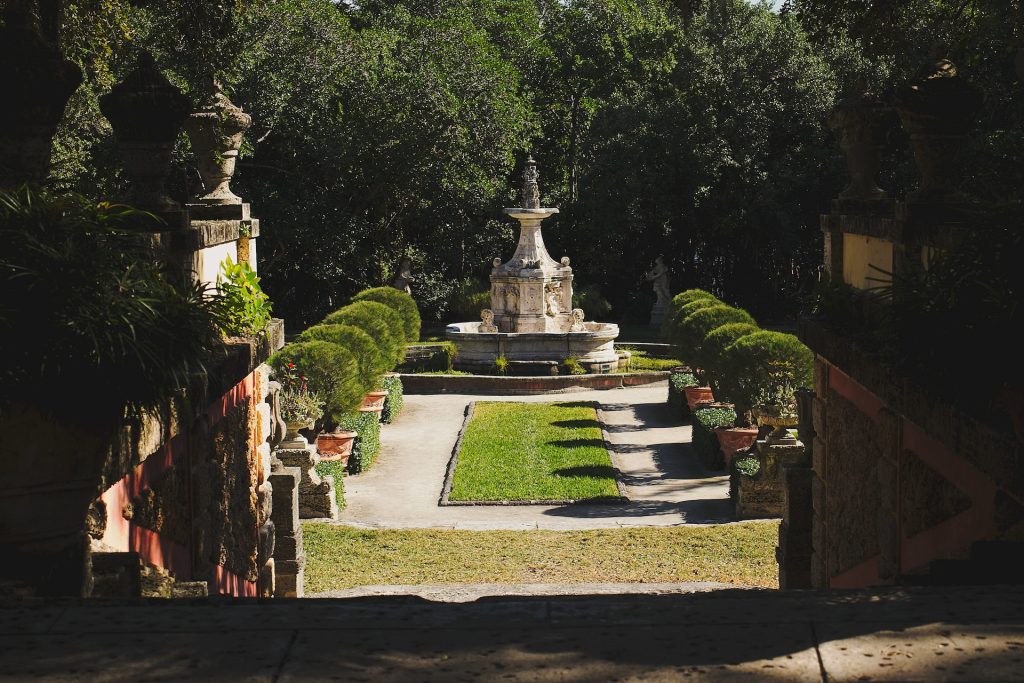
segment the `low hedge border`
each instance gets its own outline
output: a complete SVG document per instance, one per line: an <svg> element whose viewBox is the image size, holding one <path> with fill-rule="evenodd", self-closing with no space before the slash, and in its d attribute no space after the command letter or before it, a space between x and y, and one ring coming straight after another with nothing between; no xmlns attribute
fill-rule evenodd
<svg viewBox="0 0 1024 683"><path fill-rule="evenodd" d="M354 431L358 432L348 463L348 473L355 475L369 470L375 461L380 451L380 422L377 412L362 412L354 411L339 415L338 423L341 429Z"/></svg>
<svg viewBox="0 0 1024 683"><path fill-rule="evenodd" d="M340 460L325 461L321 460L315 467L315 470L320 477L330 476L333 478L335 494L338 509L341 510L346 507L346 503L344 489L344 477L346 468L342 464Z"/></svg>
<svg viewBox="0 0 1024 683"><path fill-rule="evenodd" d="M706 468L713 470L721 470L724 466L724 460L722 456L715 428L721 426L732 427L737 417L735 410L720 408L700 408L693 412L692 433L692 444L699 460Z"/></svg>
<svg viewBox="0 0 1024 683"><path fill-rule="evenodd" d="M385 424L390 424L396 419L403 409L404 403L404 388L400 377L396 376L385 376L382 380L382 389L388 392L385 399L383 412L381 416L381 421Z"/></svg>

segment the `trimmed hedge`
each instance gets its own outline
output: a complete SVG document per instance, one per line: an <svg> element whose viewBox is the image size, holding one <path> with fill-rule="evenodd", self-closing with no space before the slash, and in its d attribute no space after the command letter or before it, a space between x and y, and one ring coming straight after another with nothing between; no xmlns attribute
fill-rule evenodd
<svg viewBox="0 0 1024 683"><path fill-rule="evenodd" d="M740 309L724 305L720 305L698 310L686 317L677 328L676 343L680 349L686 349L689 356L683 358L695 366L699 366L702 371L707 369L700 364L702 354L702 345L706 336L714 329L728 323L742 323L755 324L754 320L747 312Z"/></svg>
<svg viewBox="0 0 1024 683"><path fill-rule="evenodd" d="M692 444L699 460L709 469L717 470L724 468L724 460L721 453L717 435L714 431L716 427L732 427L737 417L735 410L718 408L702 408L694 411L692 426Z"/></svg>
<svg viewBox="0 0 1024 683"><path fill-rule="evenodd" d="M368 470L376 460L380 450L380 423L377 413L371 412L350 411L337 416L337 423L342 429L358 432L348 464L348 470L350 474L358 474Z"/></svg>
<svg viewBox="0 0 1024 683"><path fill-rule="evenodd" d="M723 387L731 400L744 411L758 405L791 404L795 400L793 393L797 388L812 386L814 353L793 335L763 330L742 337L726 348L724 355Z"/></svg>
<svg viewBox="0 0 1024 683"><path fill-rule="evenodd" d="M378 386L381 376L390 370L390 358L385 358L375 340L362 329L353 325L335 324L320 324L307 329L299 337L299 341L325 341L339 345L347 349L357 360L362 385L371 389Z"/></svg>
<svg viewBox="0 0 1024 683"><path fill-rule="evenodd" d="M403 361L405 350L405 335L401 317L396 311L386 305L372 301L362 301L350 304L327 316L322 323L329 325L339 324L357 327L366 332L377 344L383 356L389 360L390 370Z"/></svg>
<svg viewBox="0 0 1024 683"><path fill-rule="evenodd" d="M326 341L307 341L288 344L270 359L270 365L280 372L287 371L288 365L293 363L297 372L305 377L311 391L320 394L326 402L327 412L333 415L354 409L360 404L368 390L362 383L357 360L346 348Z"/></svg>
<svg viewBox="0 0 1024 683"><path fill-rule="evenodd" d="M408 293L389 287L379 287L365 290L359 293L353 298L353 302L372 301L386 305L398 312L402 319L405 339L405 343L413 343L419 341L421 321L419 311L414 299Z"/></svg>
<svg viewBox="0 0 1024 683"><path fill-rule="evenodd" d="M717 297L703 290L697 289L691 289L675 295L671 301L665 316L660 332L663 339L670 340L672 333L673 320L682 307L695 301L702 299L706 299L718 301Z"/></svg>
<svg viewBox="0 0 1024 683"><path fill-rule="evenodd" d="M344 477L346 469L339 460L321 461L315 466L315 471L322 477L329 476L333 477L336 502L339 510L345 509L346 505L344 486Z"/></svg>
<svg viewBox="0 0 1024 683"><path fill-rule="evenodd" d="M398 417L404 405L404 388L402 383L400 377L391 376L382 378L382 389L388 392L385 400L383 412L381 416L381 421L385 424L390 424Z"/></svg>
<svg viewBox="0 0 1024 683"><path fill-rule="evenodd" d="M687 317L700 310L713 307L724 306L727 304L717 299L702 298L685 305L680 308L673 316L667 329L667 341L672 344L678 346L678 338L680 326ZM685 357L681 360L687 361Z"/></svg>
<svg viewBox="0 0 1024 683"><path fill-rule="evenodd" d="M724 361L725 349L739 339L761 330L756 324L748 323L729 323L717 327L707 334L701 346L701 362L716 392L720 390L721 385L719 378L724 377L728 371ZM721 398L725 400L729 400L728 396L723 394Z"/></svg>

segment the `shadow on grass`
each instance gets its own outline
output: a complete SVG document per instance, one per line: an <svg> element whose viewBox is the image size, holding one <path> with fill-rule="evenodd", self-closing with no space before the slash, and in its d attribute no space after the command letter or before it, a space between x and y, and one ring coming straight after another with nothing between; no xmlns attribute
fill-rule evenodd
<svg viewBox="0 0 1024 683"><path fill-rule="evenodd" d="M558 477L585 477L615 480L615 470L611 466L599 465L586 465L573 467L561 468L553 471L551 474Z"/></svg>
<svg viewBox="0 0 1024 683"><path fill-rule="evenodd" d="M572 449L586 447L591 447L604 448L605 444L603 439L573 439L571 440L561 440L547 441L547 445L563 448Z"/></svg>
<svg viewBox="0 0 1024 683"><path fill-rule="evenodd" d="M552 426L569 429L600 428L600 424L598 421L591 419L581 419L579 420L563 420L550 423Z"/></svg>
<svg viewBox="0 0 1024 683"><path fill-rule="evenodd" d="M582 401L576 401L572 402L561 402L553 404L558 407L571 408L594 408L594 402Z"/></svg>

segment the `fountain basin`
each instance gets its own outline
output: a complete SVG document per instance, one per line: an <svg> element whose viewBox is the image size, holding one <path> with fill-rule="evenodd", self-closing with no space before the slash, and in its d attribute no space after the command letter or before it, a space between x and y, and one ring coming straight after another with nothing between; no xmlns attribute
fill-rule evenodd
<svg viewBox="0 0 1024 683"><path fill-rule="evenodd" d="M493 372L497 359L502 356L509 362L511 374L549 374L568 358L575 357L589 373L605 373L614 371L619 361L613 343L619 333L618 324L591 322L584 323L584 331L566 332L480 333L480 322L452 323L446 327L446 337L455 344L458 351L453 363L456 370Z"/></svg>

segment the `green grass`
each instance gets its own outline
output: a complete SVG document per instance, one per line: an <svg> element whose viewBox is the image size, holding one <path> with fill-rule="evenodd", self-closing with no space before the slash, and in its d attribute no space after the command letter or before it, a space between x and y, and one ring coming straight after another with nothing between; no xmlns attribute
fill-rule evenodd
<svg viewBox="0 0 1024 683"><path fill-rule="evenodd" d="M778 532L778 522L754 522L704 527L631 528L578 531L478 531L422 529L366 530L320 523L305 523L304 533L307 562L305 578L307 594L373 584L410 585L474 583L572 583L611 582L634 583L709 581L770 588L777 588L777 566L774 555Z"/></svg>
<svg viewBox="0 0 1024 683"><path fill-rule="evenodd" d="M629 372L655 372L666 371L678 366L683 365L682 361L674 359L650 358L646 350L640 350L626 345L620 347L616 345L616 350L629 351L631 354Z"/></svg>
<svg viewBox="0 0 1024 683"><path fill-rule="evenodd" d="M584 403L546 403L478 402L463 439L449 501L550 501L588 500L618 497L614 470L604 443L595 407Z"/></svg>

